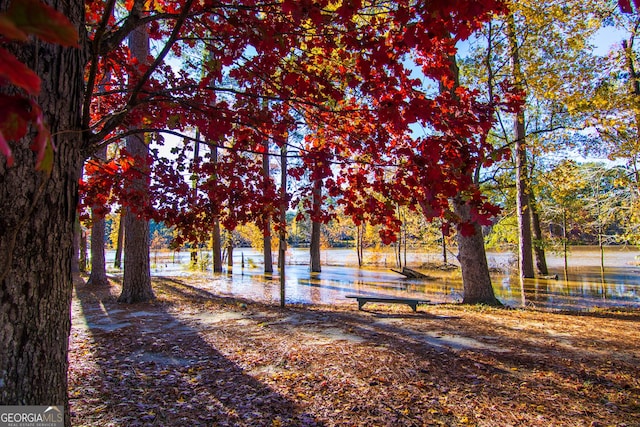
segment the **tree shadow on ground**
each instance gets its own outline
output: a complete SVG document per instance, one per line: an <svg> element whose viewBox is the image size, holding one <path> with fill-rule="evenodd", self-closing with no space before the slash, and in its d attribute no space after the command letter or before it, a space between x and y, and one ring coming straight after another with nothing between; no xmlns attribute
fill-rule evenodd
<svg viewBox="0 0 640 427"><path fill-rule="evenodd" d="M531 425L636 425L640 392L637 360L624 360L637 348L612 336L601 342L589 342L596 337L591 321L581 334L571 334L571 318L552 313L543 318L533 312L461 307L426 307L415 313L404 307L381 307L373 312L323 306L289 306L282 310L269 304L218 296L180 279L156 284L159 295L167 295L174 305L139 307L135 313L159 311L159 322L149 315L150 323L133 329L138 318L130 313L124 318L117 312L131 307L111 304L103 298L104 311L133 325L123 325L107 338L123 341L128 353L116 352L117 358L128 357L132 361L126 366L119 361L117 370L155 361L159 369L135 370L124 377L148 375L147 380L162 388L162 381L152 377L166 372L178 377L164 393L173 399L172 409L182 409L184 402L192 402L193 413L207 414L213 411L196 400L216 402L211 396L232 393L228 385L204 382L207 378L202 365L182 366L186 360L198 360L198 346L206 348L218 343L244 367L248 362L260 381L243 373L236 364L216 350L222 361L213 363L208 349L203 356L206 369L231 370L241 383L240 391L257 394L279 390L278 405L298 411L288 418L273 410L255 423L232 413L240 408L245 413L261 411L252 397L229 403L218 397L214 413L224 415L208 424L217 425L269 425L283 420L282 425L301 425L324 422L330 425ZM148 420L162 425L202 425L194 414L188 424L166 415ZM139 331L145 332L143 353L136 352ZM97 353L101 370L112 365L106 357ZM615 345L622 355L615 359L605 345ZM123 375L116 371L101 374L100 384L111 376ZM172 389L184 390L194 381L194 390L180 395ZM293 403L301 392L305 411ZM195 329L207 339L188 339ZM131 396L126 391L114 390L114 396ZM209 314L227 320L207 322ZM120 407L110 402L112 413ZM227 383L236 377L223 377ZM132 386L143 387L140 380ZM98 413L92 420L100 420Z"/></svg>
<svg viewBox="0 0 640 427"><path fill-rule="evenodd" d="M88 334L92 345L84 350L84 360L76 360L74 364L78 371L74 373L82 382L71 380L70 391L73 424L140 426L198 426L202 425L231 426L267 425L312 426L323 425L296 404L246 373L237 365L201 337L197 331L168 312L163 305L156 302L130 305L118 304L108 288L91 288L76 280L75 290L79 303L75 304L74 335ZM81 357L83 352L75 351Z"/></svg>

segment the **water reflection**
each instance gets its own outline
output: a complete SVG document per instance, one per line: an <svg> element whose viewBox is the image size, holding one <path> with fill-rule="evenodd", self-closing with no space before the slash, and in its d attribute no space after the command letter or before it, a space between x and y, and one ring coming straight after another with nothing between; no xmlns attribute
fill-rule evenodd
<svg viewBox="0 0 640 427"><path fill-rule="evenodd" d="M640 267L635 266L635 251L609 249L607 258L608 263L603 273L599 265L600 259L598 250L578 250L573 253L569 263L568 276L564 277L562 259L551 256L547 259L551 275L558 279L547 278L527 279L521 282L517 273L513 268L514 256L509 253L489 253L488 259L493 272L492 278L496 295L504 303L511 306L533 306L542 308L580 310L596 307L640 306ZM385 265L385 259L393 260L392 254L375 254L381 266L373 268L357 268L355 251L343 249L323 251L324 264L322 273L310 273L307 265L308 251L303 249L289 249L285 285L287 303L338 304L353 304L344 297L351 294L409 297L428 299L434 302L458 302L462 300L462 285L459 271L429 271L434 280L407 279L389 270L393 265ZM279 276L277 270L272 274L264 275L261 254L252 249L235 250L233 271L228 270L221 274L189 269L190 253L158 254L151 274L161 276L188 276L197 286L218 294L231 295L268 302L278 302L280 297ZM408 256L410 265L437 261L440 255L415 253ZM114 254L107 252L107 263Z"/></svg>

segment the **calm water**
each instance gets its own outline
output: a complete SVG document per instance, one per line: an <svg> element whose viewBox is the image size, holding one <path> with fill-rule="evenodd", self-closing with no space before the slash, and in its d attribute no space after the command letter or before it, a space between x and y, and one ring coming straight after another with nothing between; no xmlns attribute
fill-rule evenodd
<svg viewBox="0 0 640 427"><path fill-rule="evenodd" d="M640 307L640 266L636 266L636 257L640 252L635 248L607 248L605 252L605 272L601 274L598 248L574 248L570 254L568 274L565 280L562 257L548 253L547 261L551 275L557 275L558 279L527 279L522 285L514 269L516 261L513 253L488 253L487 257L493 272L492 279L495 293L502 302L508 305L580 310L596 307ZM346 295L359 294L424 298L436 302L457 302L462 300L462 284L459 270L447 271L421 271L432 276L433 280L407 279L389 269L395 268L393 251L365 253L365 260L376 267L357 268L357 259L354 249L331 249L322 252L323 269L321 273L310 273L308 266L308 249L295 249L288 250L285 277L287 303L355 304ZM232 270L219 274L189 269L189 252L151 254L152 275L190 278L188 283L216 294L231 295L268 302L278 302L280 293L278 271L271 275L263 274L263 255L255 250L237 248L234 252L234 265ZM411 253L406 256L409 266L440 262L442 258L437 254ZM113 252L107 251L107 263L112 264ZM201 253L199 259L206 259L208 255Z"/></svg>

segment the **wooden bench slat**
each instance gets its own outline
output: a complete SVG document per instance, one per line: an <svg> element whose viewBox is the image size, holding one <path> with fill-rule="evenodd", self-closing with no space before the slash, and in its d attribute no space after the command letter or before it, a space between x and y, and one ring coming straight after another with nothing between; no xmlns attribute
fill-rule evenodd
<svg viewBox="0 0 640 427"><path fill-rule="evenodd" d="M427 304L430 302L428 300L405 298L390 297L370 296L348 295L347 294L346 298L352 298L358 301L359 310L362 310L362 307L368 302L388 303L393 304L405 304L410 306L414 312L417 312L417 304Z"/></svg>

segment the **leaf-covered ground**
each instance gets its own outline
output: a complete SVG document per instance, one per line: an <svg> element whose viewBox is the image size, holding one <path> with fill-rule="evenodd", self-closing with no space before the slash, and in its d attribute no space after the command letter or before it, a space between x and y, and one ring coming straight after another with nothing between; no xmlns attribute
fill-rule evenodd
<svg viewBox="0 0 640 427"><path fill-rule="evenodd" d="M91 288L78 280L74 297L70 357L69 385L73 425L93 426L554 426L640 426L640 310L620 312L558 313L446 305L421 306L415 314L407 306L369 305L359 312L355 302L338 306L294 306L283 309L253 302L218 297L190 285L187 279L155 279L154 285L158 299L152 303L125 305L115 302L120 286L114 281L110 288Z"/></svg>

